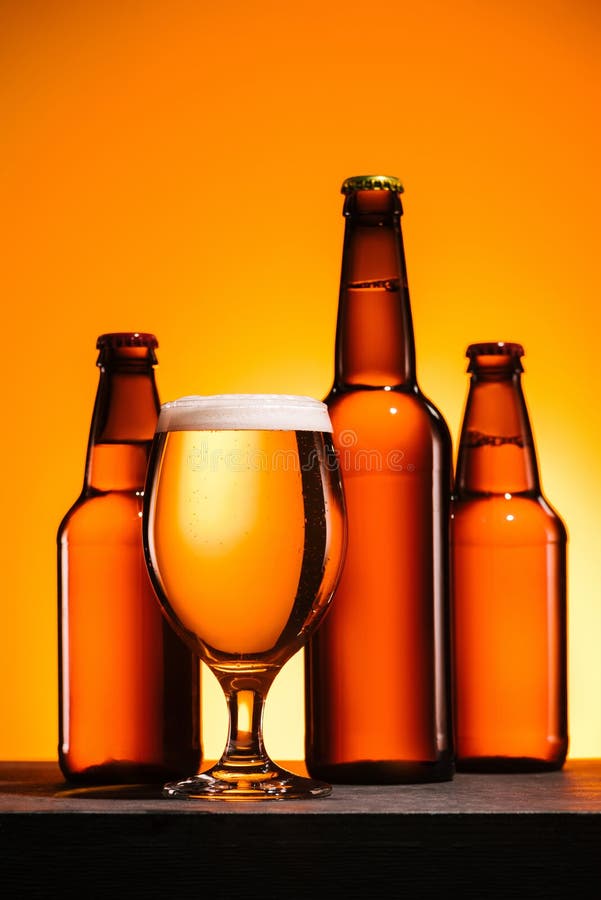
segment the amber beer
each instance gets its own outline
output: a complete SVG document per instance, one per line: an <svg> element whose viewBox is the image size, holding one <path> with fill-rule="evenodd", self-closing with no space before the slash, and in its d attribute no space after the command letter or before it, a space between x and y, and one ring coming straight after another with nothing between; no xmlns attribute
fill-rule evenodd
<svg viewBox="0 0 601 900"><path fill-rule="evenodd" d="M156 337L146 333L109 333L98 338L100 376L90 432L83 492L61 522L58 532L59 645L59 764L66 779L86 783L112 783L159 780L198 769L201 760L199 729L199 668L197 659L181 641L162 614L147 573L143 555L141 527L143 491L148 455L160 405L154 375Z"/></svg>
<svg viewBox="0 0 601 900"><path fill-rule="evenodd" d="M237 394L215 399L215 410L203 410L202 401L163 407L150 469L161 463L149 512L149 551L152 569L167 613L213 670L227 672L243 666L245 670L277 668L291 655L301 633L329 602L336 568L332 544L341 542L341 512L327 508L329 492L319 460L331 450L331 435L307 430L286 430L277 410L258 406L254 413L259 423L248 429L244 421L254 410L228 410L227 403L237 404ZM233 428L228 415L242 415ZM211 429L206 423L206 416L217 417Z"/></svg>
<svg viewBox="0 0 601 900"><path fill-rule="evenodd" d="M417 382L412 321L400 222L402 186L397 179L381 176L347 178L342 187L346 220L336 340L336 376L327 400L344 482L348 520L348 547L343 571L330 614L311 640L306 655L306 761L310 773L334 782L379 783L450 780L453 774L449 687L448 612L448 523L452 467L450 433L441 414L421 391Z"/></svg>
<svg viewBox="0 0 601 900"><path fill-rule="evenodd" d="M565 760L568 748L566 650L566 557L567 535L564 524L541 491L534 440L521 384L523 347L516 343L493 342L470 345L467 349L471 377L459 446L452 520L454 635L454 684L457 766L460 771L519 772L560 769Z"/></svg>

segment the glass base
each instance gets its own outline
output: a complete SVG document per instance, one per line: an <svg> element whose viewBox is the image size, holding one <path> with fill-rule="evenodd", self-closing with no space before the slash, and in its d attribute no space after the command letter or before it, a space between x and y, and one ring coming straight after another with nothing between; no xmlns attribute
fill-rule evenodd
<svg viewBox="0 0 601 900"><path fill-rule="evenodd" d="M166 783L163 788L163 796L174 799L193 799L236 801L253 801L320 798L329 795L333 789L330 784L295 774L268 762L261 766L247 770L237 767L225 766L219 763L205 772L178 782Z"/></svg>

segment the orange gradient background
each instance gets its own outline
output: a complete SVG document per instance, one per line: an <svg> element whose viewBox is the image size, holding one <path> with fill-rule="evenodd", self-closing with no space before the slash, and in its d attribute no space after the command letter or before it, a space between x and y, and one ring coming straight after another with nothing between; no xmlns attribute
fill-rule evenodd
<svg viewBox="0 0 601 900"><path fill-rule="evenodd" d="M456 444L467 387L464 350L472 340L522 341L526 350L524 383L539 453L544 490L569 528L569 713L572 757L601 756L601 483L599 398L601 145L600 131L601 7L596 0L386 0L369 5L355 0L293 3L226 0L214 6L200 0L6 0L0 3L0 151L3 342L0 356L4 402L1 471L3 481L0 685L0 759L54 759L57 740L56 580L55 535L60 518L79 493L97 377L95 339L102 331L149 330L159 336L158 384L162 401L190 393L265 391L326 395L332 376L337 295L343 231L341 182L348 175L370 172L398 175L405 185L403 221L421 386L446 416ZM303 757L302 670L300 654L280 674L268 701L266 737L271 754L284 760ZM211 673L204 678L205 755L218 756L225 740L225 707Z"/></svg>

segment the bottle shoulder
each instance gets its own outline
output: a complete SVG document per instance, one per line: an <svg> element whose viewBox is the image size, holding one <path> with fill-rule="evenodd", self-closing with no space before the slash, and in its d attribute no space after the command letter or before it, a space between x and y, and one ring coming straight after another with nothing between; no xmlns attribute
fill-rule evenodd
<svg viewBox="0 0 601 900"><path fill-rule="evenodd" d="M452 533L455 539L468 543L480 543L484 537L503 543L518 543L526 545L532 541L543 538L548 542L563 544L567 543L567 531L562 520L542 495L524 495L507 493L501 494L461 497L453 496L451 503Z"/></svg>
<svg viewBox="0 0 601 900"><path fill-rule="evenodd" d="M539 497L539 504L549 517L557 523L558 530L563 533L564 540L568 540L568 530L565 522L557 510L549 501L542 491Z"/></svg>
<svg viewBox="0 0 601 900"><path fill-rule="evenodd" d="M79 539L94 540L110 539L115 540L138 539L141 525L143 496L141 491L111 491L104 493L83 493L69 509L60 522L57 532L57 542Z"/></svg>
<svg viewBox="0 0 601 900"><path fill-rule="evenodd" d="M413 438L429 439L441 445L450 452L451 444L450 430L443 415L431 401L417 388L404 389L391 387L390 390L382 388L355 388L344 390L333 388L324 400L328 408L335 433L350 429L355 431L359 440L362 436L367 440L389 441L393 444Z"/></svg>

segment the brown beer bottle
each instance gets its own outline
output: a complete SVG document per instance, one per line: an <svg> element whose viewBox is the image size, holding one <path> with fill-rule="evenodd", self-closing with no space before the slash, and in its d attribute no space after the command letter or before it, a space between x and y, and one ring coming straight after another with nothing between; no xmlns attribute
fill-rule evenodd
<svg viewBox="0 0 601 900"><path fill-rule="evenodd" d="M159 401L154 374L156 338L148 333L109 333L98 338L100 376L91 425L83 491L58 528L59 662L59 763L66 780L87 783L152 782L197 771L201 760L199 729L199 660L186 648L162 614L147 573L143 555L141 524L143 491L149 450L159 412Z"/></svg>
<svg viewBox="0 0 601 900"><path fill-rule="evenodd" d="M452 473L451 438L444 419L417 385L413 330L400 220L402 186L396 177L358 176L343 183L345 230L336 343L336 376L327 400L343 477L348 515L348 544L342 576L329 611L306 650L306 765L313 776L340 783L393 783L451 780L454 772L450 716L450 662L448 642L449 571L448 523Z"/></svg>
<svg viewBox="0 0 601 900"><path fill-rule="evenodd" d="M457 770L476 772L522 772L561 769L568 748L566 669L566 530L560 518L542 494L532 432L521 383L523 347L516 343L493 342L470 345L467 349L471 378L459 444L451 529L453 580L453 667Z"/></svg>

